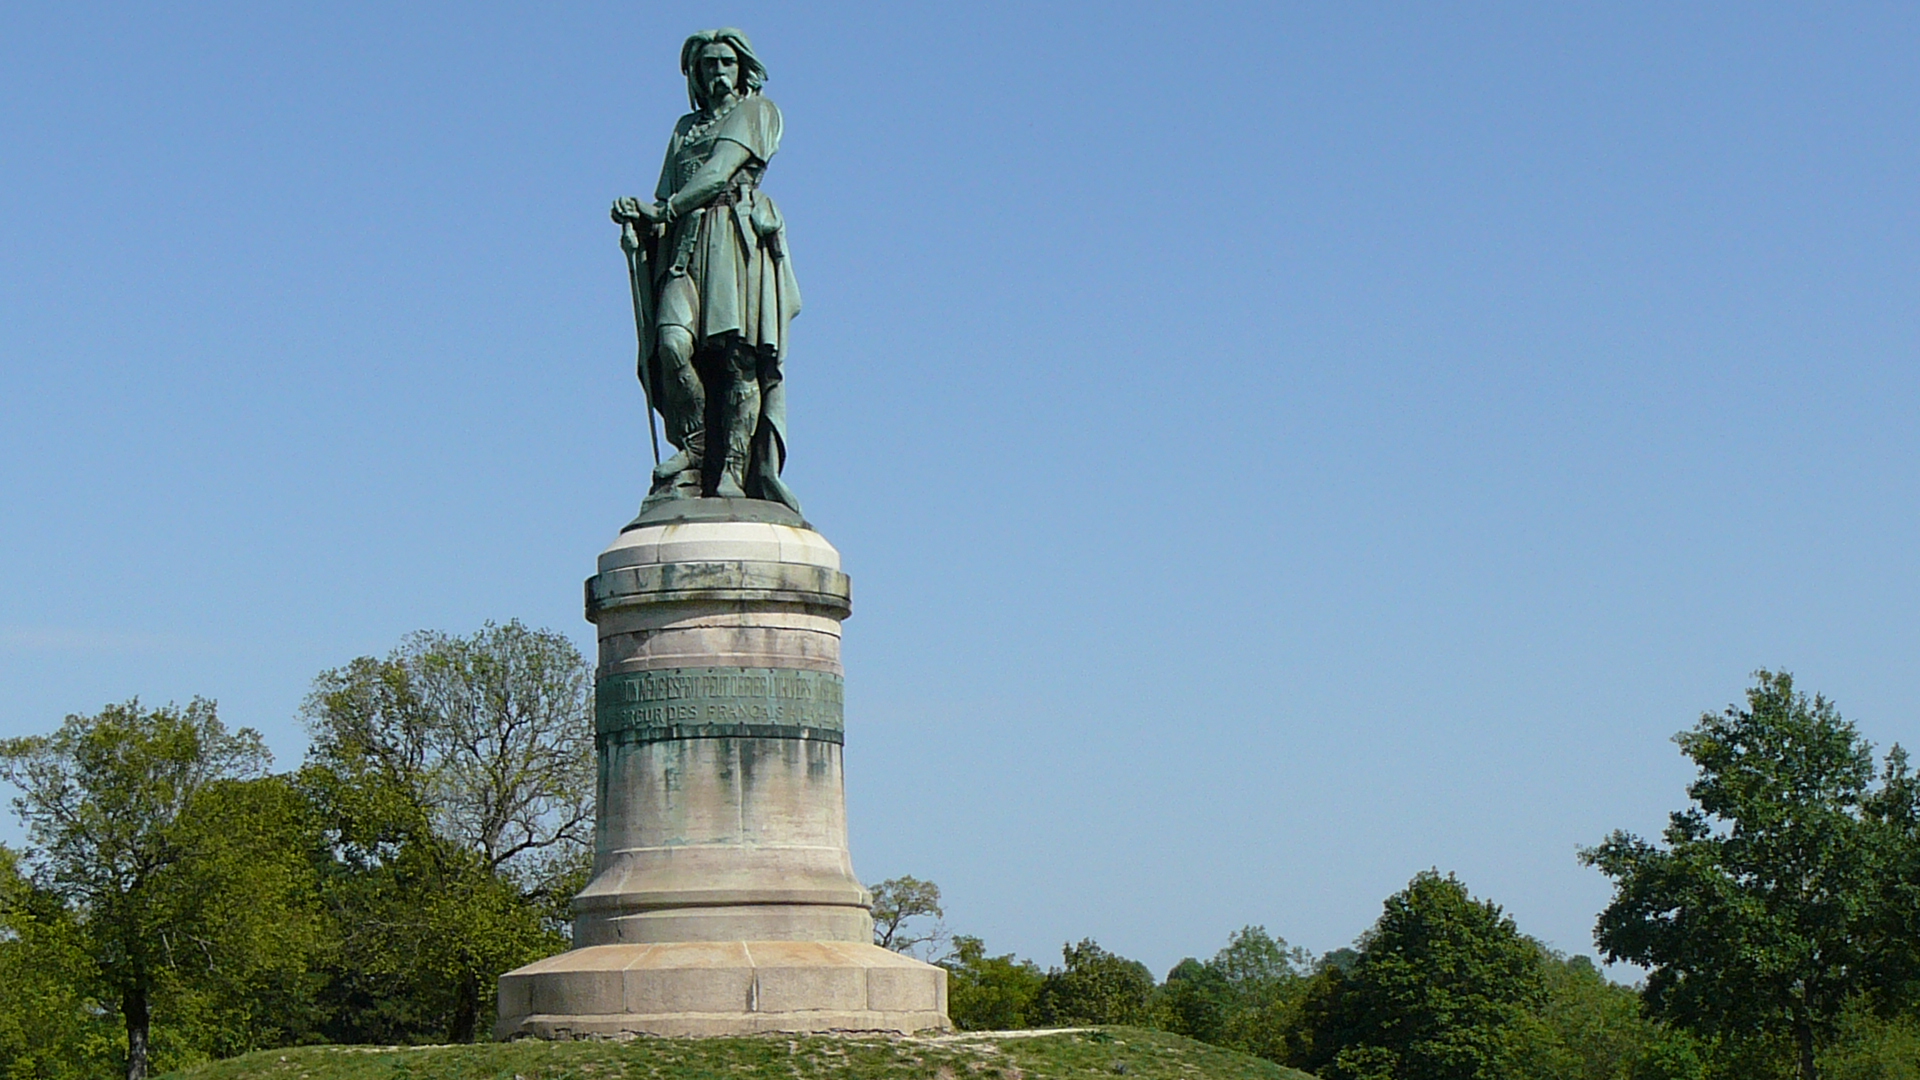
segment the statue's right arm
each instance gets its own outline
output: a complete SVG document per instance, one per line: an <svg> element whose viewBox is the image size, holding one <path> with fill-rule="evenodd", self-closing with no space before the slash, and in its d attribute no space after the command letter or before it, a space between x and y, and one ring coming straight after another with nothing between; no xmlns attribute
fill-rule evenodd
<svg viewBox="0 0 1920 1080"><path fill-rule="evenodd" d="M641 201L631 197L622 197L615 200L611 212L612 219L617 223L652 224L658 219L658 208L656 204Z"/></svg>
<svg viewBox="0 0 1920 1080"><path fill-rule="evenodd" d="M669 216L676 216L690 209L704 206L730 184L734 175L753 158L746 145L724 138L716 141L711 155L695 174L669 201L672 211Z"/></svg>

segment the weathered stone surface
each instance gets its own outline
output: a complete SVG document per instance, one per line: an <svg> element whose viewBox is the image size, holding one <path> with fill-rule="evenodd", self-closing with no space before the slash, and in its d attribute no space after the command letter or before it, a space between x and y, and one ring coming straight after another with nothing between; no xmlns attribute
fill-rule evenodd
<svg viewBox="0 0 1920 1080"><path fill-rule="evenodd" d="M706 600L799 605L845 616L850 613L850 589L846 575L833 569L794 563L728 559L695 562L668 562L611 569L588 580L586 602L590 617L602 611L643 604Z"/></svg>
<svg viewBox="0 0 1920 1080"><path fill-rule="evenodd" d="M812 530L768 521L682 521L629 529L600 557L599 572L587 582L587 610L601 638L596 728L600 771L594 876L574 902L574 949L501 977L499 1035L732 1034L760 1031L919 1030L945 1027L945 971L873 946L869 895L854 873L848 852L842 771L840 621L850 612L850 590L836 550Z"/></svg>
<svg viewBox="0 0 1920 1080"><path fill-rule="evenodd" d="M840 570L839 554L821 535L811 529L758 522L726 521L657 526L624 532L600 557L598 570L605 571L620 567L665 562L714 559L741 559L792 563ZM697 545L691 549L681 545Z"/></svg>
<svg viewBox="0 0 1920 1080"><path fill-rule="evenodd" d="M868 944L780 941L588 946L533 964L501 977L499 1038L527 1035L556 1038L634 1033L673 1036L735 1034L772 1031L918 1031L947 1028L945 971Z"/></svg>

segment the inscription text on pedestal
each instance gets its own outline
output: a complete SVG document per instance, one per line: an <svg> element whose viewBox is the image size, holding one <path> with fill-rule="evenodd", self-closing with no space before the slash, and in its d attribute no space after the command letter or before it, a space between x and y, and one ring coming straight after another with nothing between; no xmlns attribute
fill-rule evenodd
<svg viewBox="0 0 1920 1080"><path fill-rule="evenodd" d="M627 672L601 677L596 687L596 730L602 741L645 742L687 738L758 737L811 739L838 744L843 742L843 681L840 676L816 671L778 668L700 667Z"/></svg>

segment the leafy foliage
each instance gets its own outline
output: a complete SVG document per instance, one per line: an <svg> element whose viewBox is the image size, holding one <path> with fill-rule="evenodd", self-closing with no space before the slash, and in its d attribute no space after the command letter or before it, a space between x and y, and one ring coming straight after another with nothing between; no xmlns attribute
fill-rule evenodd
<svg viewBox="0 0 1920 1080"><path fill-rule="evenodd" d="M1829 1080L1920 1080L1920 1017L1909 1015L1888 1018L1877 1015L1871 1010L1857 1005L1845 1011L1835 1024L1833 1040L1820 1059L1821 1074Z"/></svg>
<svg viewBox="0 0 1920 1080"><path fill-rule="evenodd" d="M411 817L407 825L476 855L486 869L512 879L532 894L568 875L591 844L594 774L590 666L568 639L553 631L531 630L516 620L502 626L489 623L469 638L422 630L385 658L362 657L319 676L303 709L313 738L309 762L392 804L374 808L375 820Z"/></svg>
<svg viewBox="0 0 1920 1080"><path fill-rule="evenodd" d="M1607 956L1650 968L1644 1000L1651 1011L1707 1038L1760 1044L1790 1042L1801 1077L1815 1080L1819 1048L1831 1040L1841 1015L1861 996L1909 984L1912 938L1888 920L1912 919L1910 910L1893 915L1882 906L1905 884L1888 871L1899 868L1901 844L1889 829L1912 813L1911 788L1899 751L1889 760L1894 783L1875 793L1872 749L1826 700L1795 691L1790 675L1761 671L1745 707L1707 715L1675 740L1700 771L1687 790L1695 805L1671 815L1662 847L1620 831L1582 856L1615 881L1615 896L1598 920L1596 938Z"/></svg>
<svg viewBox="0 0 1920 1080"><path fill-rule="evenodd" d="M901 953L911 952L918 947L937 943L947 937L944 925L937 921L912 933L905 926L911 920L929 918L940 921L944 916L938 884L903 875L871 886L872 900L871 913L874 920L874 944Z"/></svg>
<svg viewBox="0 0 1920 1080"><path fill-rule="evenodd" d="M1047 971L1033 1005L1033 1019L1043 1026L1117 1024L1141 1025L1151 1021L1150 1006L1155 984L1151 973L1141 963L1107 952L1090 938L1063 947L1064 967Z"/></svg>
<svg viewBox="0 0 1920 1080"><path fill-rule="evenodd" d="M1403 891L1388 899L1381 917L1364 941L1351 970L1325 969L1304 1006L1307 1034L1306 1068L1332 1080L1492 1080L1512 1075L1516 1058L1514 1034L1546 997L1538 945L1521 934L1495 903L1473 900L1458 878L1423 871Z"/></svg>
<svg viewBox="0 0 1920 1080"><path fill-rule="evenodd" d="M1230 935L1228 945L1205 963L1189 958L1176 965L1159 991L1159 1007L1170 1030L1281 1062L1296 1056L1300 1007L1313 957L1304 949L1290 948L1284 940L1274 938L1262 926L1248 926Z"/></svg>
<svg viewBox="0 0 1920 1080"><path fill-rule="evenodd" d="M327 851L323 893L339 934L323 994L324 1034L339 1041L470 1041L483 1033L499 973L566 947L565 903L584 883L590 862L593 780L590 667L566 637L513 622L465 637L416 633L385 659L362 657L319 676L304 709L314 740L299 780L323 821Z"/></svg>
<svg viewBox="0 0 1920 1080"><path fill-rule="evenodd" d="M59 898L37 887L20 872L18 853L0 845L0 988L0 1076L10 1080L71 1080L110 1072L117 1057L117 1032L110 1016L89 997L86 990L98 984L97 974L83 947L70 910Z"/></svg>
<svg viewBox="0 0 1920 1080"><path fill-rule="evenodd" d="M1701 1080L1700 1048L1685 1033L1669 1030L1642 1014L1639 995L1633 988L1609 982L1588 957L1567 958L1541 949L1540 960L1545 996L1514 1030L1513 1077L1529 1080Z"/></svg>
<svg viewBox="0 0 1920 1080"><path fill-rule="evenodd" d="M1872 846L1877 874L1872 911L1862 929L1868 940L1862 944L1870 965L1868 978L1874 1003L1883 1015L1920 1010L1920 778L1910 768L1907 753L1896 744L1888 753L1879 788L1867 796L1863 808L1868 825L1866 842Z"/></svg>
<svg viewBox="0 0 1920 1080"><path fill-rule="evenodd" d="M0 775L23 791L13 806L29 827L37 887L72 912L68 940L87 963L63 965L86 978L104 1008L116 1009L126 1031L126 1075L139 1080L149 1069L154 1008L198 1018L189 1037L166 1049L189 1060L197 1054L234 1053L286 1037L275 1006L298 997L317 928L305 849L300 838L300 802L283 780L261 776L270 760L257 732L226 729L211 702L197 699L184 708L143 709L136 700L87 716L70 716L54 735L0 741Z"/></svg>
<svg viewBox="0 0 1920 1080"><path fill-rule="evenodd" d="M553 927L547 906L530 901L516 886L487 870L476 856L426 836L407 841L379 863L353 870L332 866L322 890L336 934L335 948L321 971L319 1034L329 1041L363 1043L465 1042L485 1035L498 974L532 960L566 950L569 939Z"/></svg>
<svg viewBox="0 0 1920 1080"><path fill-rule="evenodd" d="M1031 1026L1034 1005L1046 976L1030 961L1016 959L1015 955L988 956L981 938L963 935L953 938L953 952L938 963L948 971L949 1017L960 1030L1007 1030Z"/></svg>

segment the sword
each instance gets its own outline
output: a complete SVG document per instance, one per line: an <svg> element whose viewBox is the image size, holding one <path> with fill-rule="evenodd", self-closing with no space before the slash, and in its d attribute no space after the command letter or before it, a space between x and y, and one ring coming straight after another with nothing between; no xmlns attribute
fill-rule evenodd
<svg viewBox="0 0 1920 1080"><path fill-rule="evenodd" d="M654 320L651 276L647 251L631 221L622 221L621 246L627 258L638 340L637 373L642 384L646 401L648 424L655 465L659 465L661 460L658 434L654 415L651 336Z"/></svg>

